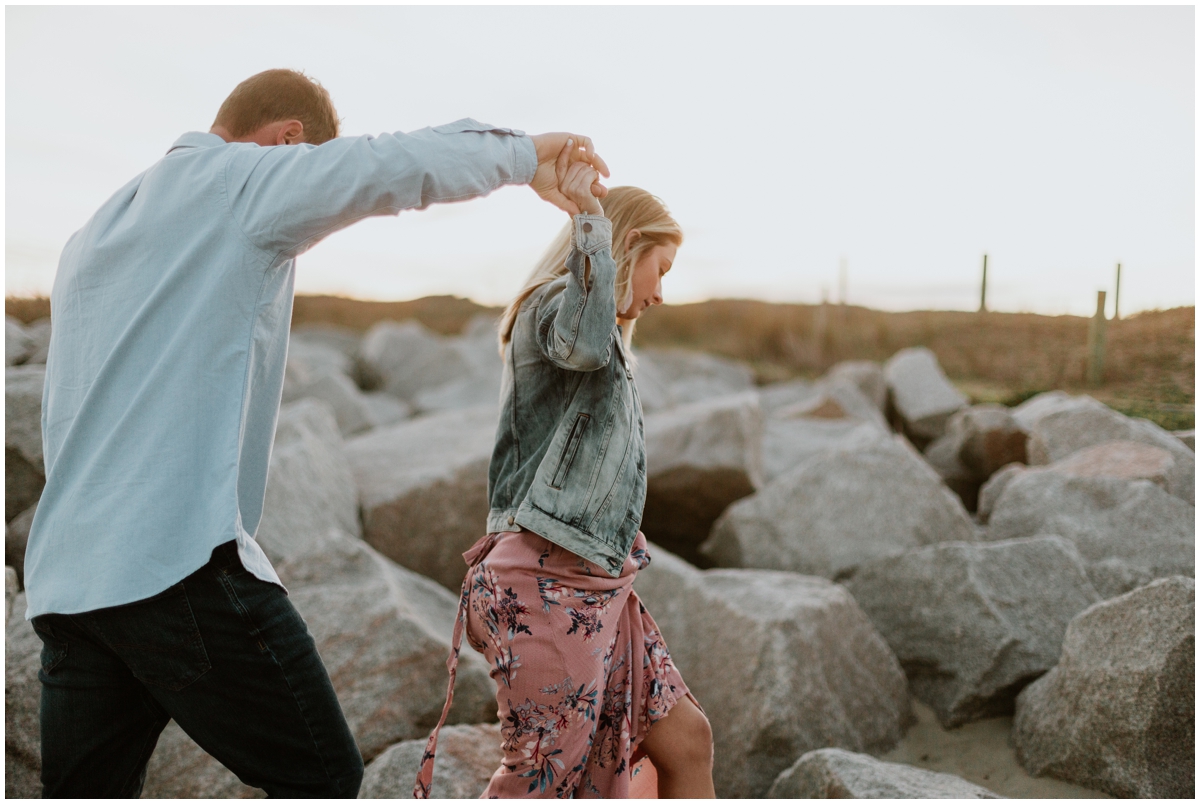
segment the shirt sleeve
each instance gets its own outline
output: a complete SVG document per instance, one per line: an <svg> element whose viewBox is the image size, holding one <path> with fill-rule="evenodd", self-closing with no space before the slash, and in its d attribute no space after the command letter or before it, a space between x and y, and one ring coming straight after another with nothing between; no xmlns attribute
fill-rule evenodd
<svg viewBox="0 0 1200 804"><path fill-rule="evenodd" d="M482 196L503 185L529 183L537 167L536 152L531 140L520 131L498 128L468 119L407 133L338 138L318 146L305 144L282 146L236 148L226 166L225 182L230 210L248 238L258 247L271 253L300 254L329 234L370 215L394 215L403 210Z"/></svg>
<svg viewBox="0 0 1200 804"><path fill-rule="evenodd" d="M616 326L616 311L615 290L616 267L612 252L611 222L603 216L580 214L573 218L573 244L567 259L568 278L564 288L538 305L536 335L540 351L548 360L562 368L578 371L592 371L607 365L611 357L612 333Z"/></svg>

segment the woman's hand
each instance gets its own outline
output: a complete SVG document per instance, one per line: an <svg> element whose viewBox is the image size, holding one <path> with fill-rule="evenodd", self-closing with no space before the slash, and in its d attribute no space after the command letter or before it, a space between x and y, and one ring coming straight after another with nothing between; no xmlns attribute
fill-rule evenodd
<svg viewBox="0 0 1200 804"><path fill-rule="evenodd" d="M555 166L555 173L558 183L557 189L561 195L577 208L579 213L594 215L603 215L603 211L599 198L607 194L607 189L599 181L600 173L585 161L572 161L574 146L573 141L569 139L558 156ZM569 214L576 214L567 209Z"/></svg>
<svg viewBox="0 0 1200 804"><path fill-rule="evenodd" d="M561 173L559 169L562 155L566 153L568 162L582 162L592 167L603 176L609 176L608 167L600 156L595 153L592 141L588 137L562 132L531 136L537 155L538 164L531 186L540 197L572 215L577 214L581 211L577 204L564 196L559 188ZM603 198L608 190L596 180L593 191L594 197Z"/></svg>

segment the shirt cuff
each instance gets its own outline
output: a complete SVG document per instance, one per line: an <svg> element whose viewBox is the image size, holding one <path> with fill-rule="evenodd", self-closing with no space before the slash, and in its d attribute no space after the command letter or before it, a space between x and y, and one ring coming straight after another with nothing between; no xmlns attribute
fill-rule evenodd
<svg viewBox="0 0 1200 804"><path fill-rule="evenodd" d="M576 248L590 256L605 248L611 249L612 232L610 220L602 215L578 214L573 217L574 227L574 240Z"/></svg>
<svg viewBox="0 0 1200 804"><path fill-rule="evenodd" d="M529 184L534 178L537 167L537 158L536 149L530 137L519 131L514 131L516 156L514 170L515 183L522 184Z"/></svg>

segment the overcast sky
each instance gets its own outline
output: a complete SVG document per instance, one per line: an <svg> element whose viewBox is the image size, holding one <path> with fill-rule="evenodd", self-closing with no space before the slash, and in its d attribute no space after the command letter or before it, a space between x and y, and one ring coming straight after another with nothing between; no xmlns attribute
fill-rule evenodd
<svg viewBox="0 0 1200 804"><path fill-rule="evenodd" d="M996 8L462 7L57 8L8 6L6 16L6 294L48 293L64 242L113 191L158 159L183 131L207 130L221 101L239 81L270 66L303 69L330 89L349 136L419 128L466 117L529 131L572 130L591 135L613 169L612 184L638 184L666 200L688 238L664 287L668 302L732 296L810 302L838 294L838 261L848 261L848 301L885 309L975 309L982 254L990 254L989 305L992 309L1090 314L1098 289L1112 290L1115 263L1125 264L1121 311L1195 304L1194 11L1191 7ZM297 290L393 300L451 292L489 304L507 301L566 217L524 188L505 188L482 200L366 221L331 237L297 261Z"/></svg>

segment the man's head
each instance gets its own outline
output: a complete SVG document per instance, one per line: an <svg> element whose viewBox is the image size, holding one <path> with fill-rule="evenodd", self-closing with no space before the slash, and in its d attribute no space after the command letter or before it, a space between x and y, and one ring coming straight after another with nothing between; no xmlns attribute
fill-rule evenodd
<svg viewBox="0 0 1200 804"><path fill-rule="evenodd" d="M300 72L286 69L272 69L257 74L240 83L221 105L211 131L231 142L255 142L261 145L274 145L304 142L318 145L338 136L339 120L328 91L317 82Z"/></svg>

